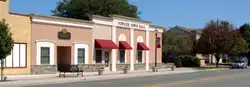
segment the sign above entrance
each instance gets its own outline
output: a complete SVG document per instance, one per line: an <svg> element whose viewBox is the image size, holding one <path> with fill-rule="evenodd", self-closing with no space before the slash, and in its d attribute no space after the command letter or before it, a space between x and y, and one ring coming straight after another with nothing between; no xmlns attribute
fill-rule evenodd
<svg viewBox="0 0 250 87"><path fill-rule="evenodd" d="M71 33L66 30L68 29L62 29L62 30L58 32L58 38L64 40L70 40L71 38Z"/></svg>
<svg viewBox="0 0 250 87"><path fill-rule="evenodd" d="M118 21L117 24L117 26L125 27L132 28L141 29L145 29L147 27L145 25L141 24L134 23L121 21Z"/></svg>

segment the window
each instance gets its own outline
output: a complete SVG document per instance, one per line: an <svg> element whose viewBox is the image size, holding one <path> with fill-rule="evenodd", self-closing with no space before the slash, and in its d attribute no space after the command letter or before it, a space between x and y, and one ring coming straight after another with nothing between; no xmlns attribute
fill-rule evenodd
<svg viewBox="0 0 250 87"><path fill-rule="evenodd" d="M102 63L102 50L96 50L96 63Z"/></svg>
<svg viewBox="0 0 250 87"><path fill-rule="evenodd" d="M140 51L137 51L137 59L138 63L142 63L142 51L138 50Z"/></svg>
<svg viewBox="0 0 250 87"><path fill-rule="evenodd" d="M41 64L50 64L50 48L48 47L41 47Z"/></svg>
<svg viewBox="0 0 250 87"><path fill-rule="evenodd" d="M10 55L5 58L7 59L4 59L4 67L13 68L11 67L15 68L17 67L19 68L23 68L21 67L25 68L26 66L26 59L27 61L26 52L27 52L26 49L26 44L24 43L15 43L12 50ZM0 66L1 68L1 64L0 62Z"/></svg>
<svg viewBox="0 0 250 87"><path fill-rule="evenodd" d="M125 50L120 50L119 53L119 63L125 63Z"/></svg>
<svg viewBox="0 0 250 87"><path fill-rule="evenodd" d="M78 64L85 64L85 49L83 48L78 48Z"/></svg>

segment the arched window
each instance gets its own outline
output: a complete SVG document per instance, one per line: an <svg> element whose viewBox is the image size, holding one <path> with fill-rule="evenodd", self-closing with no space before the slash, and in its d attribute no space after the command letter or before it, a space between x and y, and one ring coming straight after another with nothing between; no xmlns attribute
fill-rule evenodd
<svg viewBox="0 0 250 87"><path fill-rule="evenodd" d="M126 63L126 51L125 50L121 50L120 48L118 55L119 53L118 63L122 64ZM124 34L120 34L119 37L119 41L126 41L126 36Z"/></svg>
<svg viewBox="0 0 250 87"><path fill-rule="evenodd" d="M143 42L143 37L142 36L138 36L137 38L137 42Z"/></svg>
<svg viewBox="0 0 250 87"><path fill-rule="evenodd" d="M126 41L126 36L124 34L120 34L119 37L119 41Z"/></svg>
<svg viewBox="0 0 250 87"><path fill-rule="evenodd" d="M137 50L137 57L136 62L138 63L142 63L143 59L143 51L141 50ZM143 37L142 36L138 36L137 38L137 42L143 42Z"/></svg>

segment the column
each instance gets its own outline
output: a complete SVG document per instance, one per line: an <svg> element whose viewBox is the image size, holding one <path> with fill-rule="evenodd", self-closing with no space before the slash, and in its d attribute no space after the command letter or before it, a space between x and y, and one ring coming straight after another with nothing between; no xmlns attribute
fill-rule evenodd
<svg viewBox="0 0 250 87"><path fill-rule="evenodd" d="M116 57L117 49L112 49L112 54L111 52L112 56L112 71L115 72L116 70L116 63L117 55ZM111 37L112 35L112 40L115 44L116 42L116 26L114 25L112 25L112 32L111 30L112 34Z"/></svg>
<svg viewBox="0 0 250 87"><path fill-rule="evenodd" d="M146 54L146 70L149 70L149 55L150 57L149 52L147 49ZM149 44L149 39L150 41L149 37L150 39L149 34L149 30L147 28L146 33L146 44L149 48L150 47Z"/></svg>
<svg viewBox="0 0 250 87"><path fill-rule="evenodd" d="M130 44L133 49L131 50L130 51L130 70L133 71L134 71L134 51L136 48L134 46L134 29L131 28L130 31Z"/></svg>

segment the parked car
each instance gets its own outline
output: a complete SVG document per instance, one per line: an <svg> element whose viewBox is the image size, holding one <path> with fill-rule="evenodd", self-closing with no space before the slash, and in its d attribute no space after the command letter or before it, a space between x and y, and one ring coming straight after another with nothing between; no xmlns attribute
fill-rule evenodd
<svg viewBox="0 0 250 87"><path fill-rule="evenodd" d="M245 58L242 58L238 59L232 60L231 67L232 65L232 69L238 68L243 69L248 68L248 62L249 61L245 60Z"/></svg>

